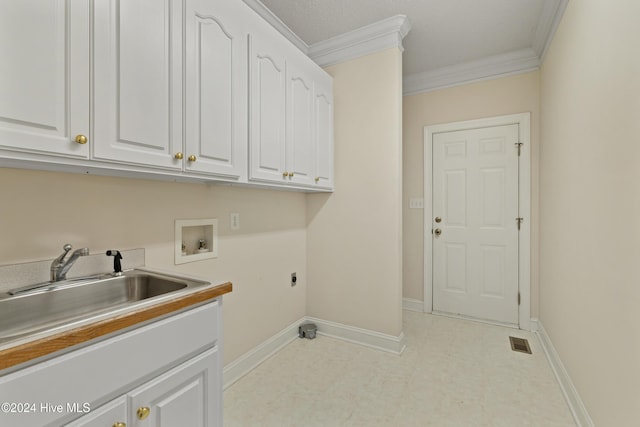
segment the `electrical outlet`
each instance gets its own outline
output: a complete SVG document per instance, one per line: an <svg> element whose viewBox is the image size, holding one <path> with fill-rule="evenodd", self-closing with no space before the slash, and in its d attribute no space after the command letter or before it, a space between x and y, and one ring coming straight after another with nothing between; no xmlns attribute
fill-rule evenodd
<svg viewBox="0 0 640 427"><path fill-rule="evenodd" d="M239 230L240 228L240 214L238 213L231 213L230 216L230 229L233 230Z"/></svg>
<svg viewBox="0 0 640 427"><path fill-rule="evenodd" d="M291 273L291 287L294 287L296 285L297 281L297 279L296 272L292 272L294 273Z"/></svg>

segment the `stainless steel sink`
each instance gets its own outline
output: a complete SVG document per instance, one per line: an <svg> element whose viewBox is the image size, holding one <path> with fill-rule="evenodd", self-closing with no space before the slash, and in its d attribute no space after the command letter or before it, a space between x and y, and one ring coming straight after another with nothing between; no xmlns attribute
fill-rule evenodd
<svg viewBox="0 0 640 427"><path fill-rule="evenodd" d="M39 332L115 310L161 296L169 296L189 287L205 285L209 283L136 270L132 270L119 277L104 276L44 284L42 287L19 292L14 295L8 293L0 295L0 342Z"/></svg>

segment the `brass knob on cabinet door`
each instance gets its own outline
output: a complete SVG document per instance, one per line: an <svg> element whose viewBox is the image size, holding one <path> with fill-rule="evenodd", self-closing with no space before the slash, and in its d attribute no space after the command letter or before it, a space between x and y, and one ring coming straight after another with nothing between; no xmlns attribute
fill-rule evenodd
<svg viewBox="0 0 640 427"><path fill-rule="evenodd" d="M288 175L289 176L288 172L284 171L286 172L283 172L283 176L285 179Z"/></svg>
<svg viewBox="0 0 640 427"><path fill-rule="evenodd" d="M122 422L118 422L114 423L112 427L126 427L126 423Z"/></svg>
<svg viewBox="0 0 640 427"><path fill-rule="evenodd" d="M174 158L178 160L182 160L183 158L183 153L181 152L179 152L174 155Z"/></svg>
<svg viewBox="0 0 640 427"><path fill-rule="evenodd" d="M191 155L188 157L188 161L193 162L195 162L197 159L195 155Z"/></svg>
<svg viewBox="0 0 640 427"><path fill-rule="evenodd" d="M86 144L88 140L86 136L80 134L75 137L75 142L79 144Z"/></svg>
<svg viewBox="0 0 640 427"><path fill-rule="evenodd" d="M293 177L294 175L293 171L292 173L291 171L288 175L289 177Z"/></svg>
<svg viewBox="0 0 640 427"><path fill-rule="evenodd" d="M318 183L320 179L320 177L316 177L315 180L316 183Z"/></svg>
<svg viewBox="0 0 640 427"><path fill-rule="evenodd" d="M139 420L143 420L147 418L149 416L150 412L150 408L148 407L141 407L137 409L137 416Z"/></svg>

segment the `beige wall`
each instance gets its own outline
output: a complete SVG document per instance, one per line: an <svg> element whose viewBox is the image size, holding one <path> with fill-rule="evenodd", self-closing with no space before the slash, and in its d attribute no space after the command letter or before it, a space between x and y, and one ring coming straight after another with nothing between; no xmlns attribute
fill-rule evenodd
<svg viewBox="0 0 640 427"><path fill-rule="evenodd" d="M599 426L637 426L640 403L640 324L638 316L640 304L640 151L640 29L638 22L640 3L636 0L605 2L598 0L582 0L570 2L544 63L541 74L542 124L541 132L540 289L540 318L595 424Z"/></svg>
<svg viewBox="0 0 640 427"><path fill-rule="evenodd" d="M402 290L401 179L402 146L401 142L402 114L401 96L402 84L401 52L394 48L329 67L327 71L334 77L335 116L335 192L330 195L309 195L307 216L308 224L307 246L309 283L307 309L310 316L397 336L402 332L401 294Z"/></svg>
<svg viewBox="0 0 640 427"><path fill-rule="evenodd" d="M224 298L225 365L305 315L306 303L306 197L301 193L132 179L127 179L0 168L0 264L50 259L58 255L64 243L70 243L76 247L88 246L95 255L107 249L146 248L146 262L148 266L203 276L214 281L232 281L234 290ZM174 266L174 220L193 218L219 218L219 258ZM232 232L229 227L230 212L240 212L242 229ZM290 273L296 271L300 285L290 288Z"/></svg>
<svg viewBox="0 0 640 427"><path fill-rule="evenodd" d="M403 132L404 136L403 151L404 162L403 179L404 183L403 194L404 286L403 297L423 301L423 266L424 262L423 239L423 209L408 209L410 198L423 197L424 143L424 126L525 112L531 112L532 210L531 233L532 237L531 260L531 316L538 317L538 221L539 103L539 72L524 74L450 88L417 95L404 97L404 109Z"/></svg>

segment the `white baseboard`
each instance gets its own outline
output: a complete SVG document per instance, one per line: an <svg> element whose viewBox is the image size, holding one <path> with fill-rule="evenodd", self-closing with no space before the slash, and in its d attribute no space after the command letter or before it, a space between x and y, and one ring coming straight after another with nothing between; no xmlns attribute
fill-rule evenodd
<svg viewBox="0 0 640 427"><path fill-rule="evenodd" d="M304 317L288 326L278 333L244 354L226 366L223 371L223 378L224 390L254 369L266 360L298 337L298 326L306 321Z"/></svg>
<svg viewBox="0 0 640 427"><path fill-rule="evenodd" d="M394 336L333 322L315 318L307 317L306 320L316 324L318 328L318 334L365 346L370 348L387 352L399 355L402 354L406 346L406 339L402 332L398 337Z"/></svg>
<svg viewBox="0 0 640 427"><path fill-rule="evenodd" d="M549 362L562 391L569 408L578 427L593 427L594 425L570 377L543 326L542 322L536 319L537 334L542 347Z"/></svg>
<svg viewBox="0 0 640 427"><path fill-rule="evenodd" d="M416 299L408 298L403 298L403 309L405 310L419 312L424 312L424 302Z"/></svg>
<svg viewBox="0 0 640 427"><path fill-rule="evenodd" d="M403 332L397 337L376 332L311 317L305 317L288 326L278 333L244 354L226 366L223 371L223 378L224 390L230 386L294 340L298 338L298 328L301 323L315 323L318 329L316 333L374 349L400 355L406 347L406 342Z"/></svg>

